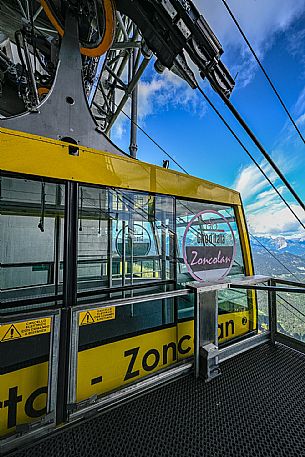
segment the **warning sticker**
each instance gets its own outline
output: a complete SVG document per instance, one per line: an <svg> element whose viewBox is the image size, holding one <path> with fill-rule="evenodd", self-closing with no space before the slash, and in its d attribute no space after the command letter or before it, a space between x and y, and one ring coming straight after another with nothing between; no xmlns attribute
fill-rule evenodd
<svg viewBox="0 0 305 457"><path fill-rule="evenodd" d="M17 322L5 324L0 324L0 342L6 342L19 339L38 335L48 333L50 333L51 329L51 319L50 317L44 318L28 321Z"/></svg>
<svg viewBox="0 0 305 457"><path fill-rule="evenodd" d="M81 326L98 323L101 322L115 319L115 307L103 307L105 308L92 309L94 310L80 312L79 317L79 326Z"/></svg>

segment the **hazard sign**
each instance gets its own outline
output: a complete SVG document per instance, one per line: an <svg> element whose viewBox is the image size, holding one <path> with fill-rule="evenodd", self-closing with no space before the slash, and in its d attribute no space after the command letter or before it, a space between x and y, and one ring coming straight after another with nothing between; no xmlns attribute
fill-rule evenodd
<svg viewBox="0 0 305 457"><path fill-rule="evenodd" d="M8 323L4 324L0 324L0 342L7 342L19 339L38 335L48 333L50 333L51 329L51 317L46 317L48 318L44 318L27 321Z"/></svg>
<svg viewBox="0 0 305 457"><path fill-rule="evenodd" d="M115 319L115 307L102 307L104 308L99 308L86 311L80 312L79 317L79 325L81 326L98 323L101 322Z"/></svg>

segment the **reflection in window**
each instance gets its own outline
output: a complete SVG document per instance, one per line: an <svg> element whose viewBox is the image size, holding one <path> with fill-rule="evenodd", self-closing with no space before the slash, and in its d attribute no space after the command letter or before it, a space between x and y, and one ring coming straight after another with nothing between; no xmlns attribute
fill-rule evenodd
<svg viewBox="0 0 305 457"><path fill-rule="evenodd" d="M221 205L187 201L177 200L176 225L177 229L178 251L178 283L184 283L195 280L205 280L205 277L201 278L200 275L204 276L204 272L194 270L193 275L187 267L183 250L183 238L185 241L185 245L189 245L214 249L217 251L219 246L222 247L225 252L229 252L228 248L234 247L234 259L230 270L228 276L244 275L244 266L240 241L233 207ZM198 253L194 252L195 259L191 258L195 266L198 261ZM214 266L207 265L206 268L212 270ZM226 275L225 269L222 269L220 273ZM219 269L222 267L216 264L214 267ZM211 279L207 278L206 280L214 280L211 274Z"/></svg>
<svg viewBox="0 0 305 457"><path fill-rule="evenodd" d="M154 196L143 193L82 186L80 190L79 214L78 253L78 286L81 290L98 287L115 287L147 282L174 279L174 266L173 257L174 235L173 197Z"/></svg>
<svg viewBox="0 0 305 457"><path fill-rule="evenodd" d="M89 282L92 286L102 284L107 288L107 266L108 240L108 204L107 199L108 195L106 190L87 187L81 187L79 194L78 254L78 280L83 289Z"/></svg>
<svg viewBox="0 0 305 457"><path fill-rule="evenodd" d="M62 247L63 233L63 208L64 190L59 185L42 181L12 178L1 176L0 218L0 233L1 237L0 258L1 265L0 274L2 296L4 300L11 300L23 296L28 298L58 293L59 285L62 281L63 251Z"/></svg>
<svg viewBox="0 0 305 457"><path fill-rule="evenodd" d="M233 208L229 206L199 202L177 200L176 205L176 218L178 253L178 265L177 280L182 286L191 281L205 281L221 279L222 277L243 276L245 273L242 253L238 229ZM218 296L219 306L219 314L233 313L248 310L251 303L251 298L246 291L238 291L229 290L219 292ZM223 252L230 253L230 249L233 254L233 261L228 264L230 267L228 275L226 270L217 264L217 252ZM211 262L215 261L218 271L213 270L214 265L197 266L201 246L203 246L206 252L211 252ZM193 316L193 306L189 303L180 303L178 314L180 319ZM193 257L186 257L186 245L193 246L191 252ZM191 263L193 260L194 267L194 271L187 267L186 263Z"/></svg>

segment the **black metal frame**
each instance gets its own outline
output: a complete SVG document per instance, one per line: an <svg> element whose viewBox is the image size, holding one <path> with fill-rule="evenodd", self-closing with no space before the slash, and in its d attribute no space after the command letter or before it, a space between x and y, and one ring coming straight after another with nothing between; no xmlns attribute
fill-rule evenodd
<svg viewBox="0 0 305 457"><path fill-rule="evenodd" d="M59 352L58 388L57 397L56 420L57 424L64 422L67 418L66 400L67 396L69 379L69 349L71 326L71 307L77 304L77 250L76 250L78 234L78 183L72 182L67 182L65 194L65 218L64 241L64 270L63 293L63 305L61 317L60 333Z"/></svg>
<svg viewBox="0 0 305 457"><path fill-rule="evenodd" d="M234 284L229 287L232 289L244 289L264 291L268 293L268 303L269 321L270 339L272 344L279 343L287 346L300 352L305 353L305 343L290 336L278 331L277 324L277 301L276 292L287 292L301 294L305 294L305 283L296 282L288 280L273 278L268 281L268 285L250 285ZM277 286L277 284L282 284L282 286Z"/></svg>

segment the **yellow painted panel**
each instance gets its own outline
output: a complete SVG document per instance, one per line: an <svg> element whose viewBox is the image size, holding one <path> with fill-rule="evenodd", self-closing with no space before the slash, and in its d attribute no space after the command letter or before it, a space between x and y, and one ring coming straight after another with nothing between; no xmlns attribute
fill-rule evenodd
<svg viewBox="0 0 305 457"><path fill-rule="evenodd" d="M120 156L83 147L79 147L79 156L69 155L67 143L29 134L1 128L0 133L0 170L66 180L72 180L87 183L172 195L189 198L237 205L241 204L239 193L207 181L177 172L126 157Z"/></svg>
<svg viewBox="0 0 305 457"><path fill-rule="evenodd" d="M252 260L250 242L245 218L242 206L235 207L235 212L236 220L239 231L241 245L244 258L245 270L245 274L251 277L254 273L253 263Z"/></svg>
<svg viewBox="0 0 305 457"><path fill-rule="evenodd" d="M245 274L249 276L254 275L254 270L253 261L251 253L251 249L250 240L244 213L242 206L236 206L235 211L236 219L239 230L241 246L244 260L245 270ZM254 290L248 290L248 298L251 303L250 310L250 330L257 330L257 298L256 294Z"/></svg>
<svg viewBox="0 0 305 457"><path fill-rule="evenodd" d="M46 413L48 373L48 362L45 362L5 374L0 376L0 436L2 436L13 433L16 425L34 422Z"/></svg>
<svg viewBox="0 0 305 457"><path fill-rule="evenodd" d="M176 332L176 327L172 327L153 332L144 334L79 352L78 357L77 392L77 403L96 394L99 395L126 385L131 382L153 373L174 363L179 350L186 353L191 351L192 345L188 342L192 338L190 335L180 338L177 345Z"/></svg>
<svg viewBox="0 0 305 457"><path fill-rule="evenodd" d="M193 355L194 349L194 322L192 320L179 323L177 327L174 327L154 331L82 351L78 352L77 375L77 403L94 395L99 395L125 386L129 383L140 379L159 370L167 367L178 361ZM243 335L249 331L249 312L239 312L219 316L219 343L227 341L235 337Z"/></svg>
<svg viewBox="0 0 305 457"><path fill-rule="evenodd" d="M38 319L25 321L21 321L10 323L4 324L0 324L0 342L7 342L18 339L34 336L40 335L41 334L50 333L51 329L51 318L42 318Z"/></svg>
<svg viewBox="0 0 305 457"><path fill-rule="evenodd" d="M228 341L234 338L242 336L249 332L251 323L249 310L244 312L240 312L225 314L220 314L218 317L218 333L219 343L223 343Z"/></svg>

